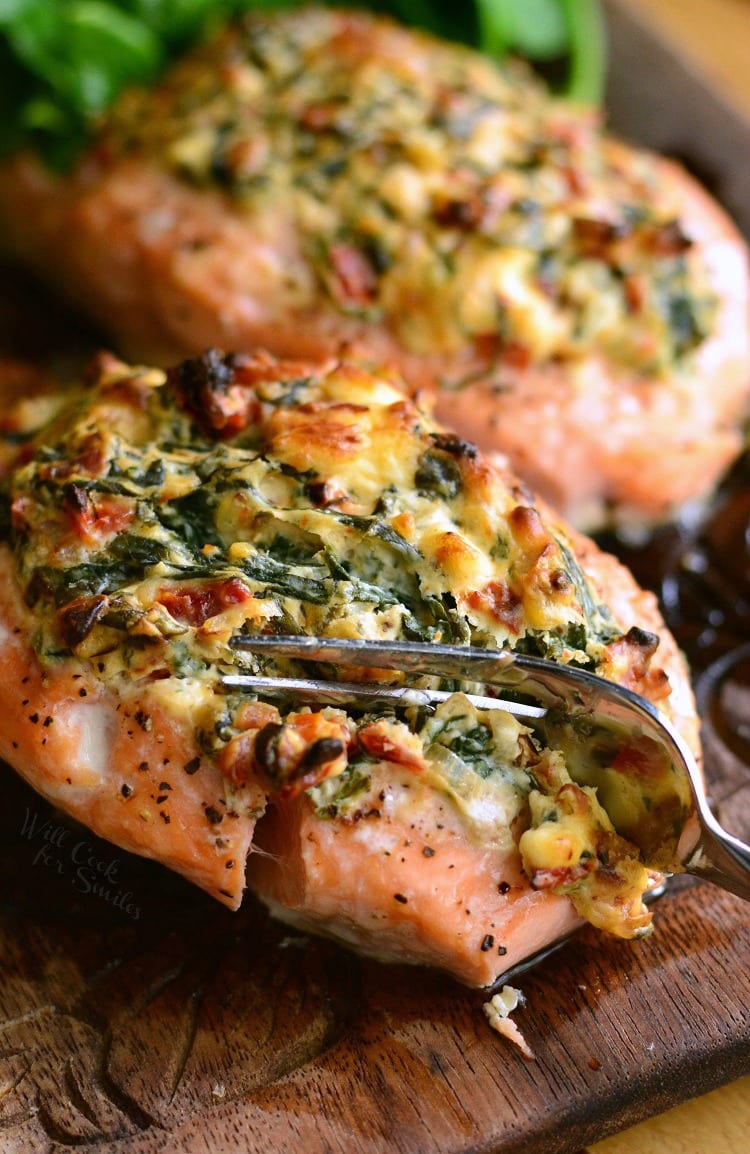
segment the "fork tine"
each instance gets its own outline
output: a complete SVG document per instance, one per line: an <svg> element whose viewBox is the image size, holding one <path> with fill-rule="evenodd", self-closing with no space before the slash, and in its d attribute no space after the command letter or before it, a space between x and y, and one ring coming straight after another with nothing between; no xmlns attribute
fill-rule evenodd
<svg viewBox="0 0 750 1154"><path fill-rule="evenodd" d="M381 668L467 680L480 680L488 684L502 683L498 671L513 665L513 653L415 642L389 642L361 639L320 638L306 635L268 635L236 636L231 643L234 648L255 653L326 662L353 667ZM297 692L305 695L307 700L370 703L435 705L447 699L451 693L435 690L398 688L306 679L261 678L241 674L225 676L224 684L230 687L261 690L266 693ZM495 697L467 694L468 699L478 709L503 709L519 718L540 719L547 713L545 707Z"/></svg>
<svg viewBox="0 0 750 1154"><path fill-rule="evenodd" d="M402 641L382 641L365 639L323 638L305 635L264 635L238 635L230 641L233 648L254 653L325 662L347 666L371 667L437 675L466 680L476 680L491 684L509 684L506 674L516 663L516 655L509 651Z"/></svg>
<svg viewBox="0 0 750 1154"><path fill-rule="evenodd" d="M613 700L620 709L628 703L638 711L645 708L653 720L656 711L633 691L579 667L503 649L488 649L471 646L446 645L430 642L386 641L279 634L247 635L234 636L230 643L234 649L251 653L325 662L343 666L391 669L418 674L425 674L495 686L529 704L553 709L577 707L587 711Z"/></svg>
<svg viewBox="0 0 750 1154"><path fill-rule="evenodd" d="M445 701L452 696L451 692L407 687L392 687L368 684L236 674L228 674L221 679L225 687L258 692L273 696L282 696L292 691L301 700L332 704L353 704L363 706L382 704L405 707L410 706L425 706L432 707ZM501 709L519 718L541 719L547 711L543 708L505 700L500 698L467 694L468 700L478 709Z"/></svg>

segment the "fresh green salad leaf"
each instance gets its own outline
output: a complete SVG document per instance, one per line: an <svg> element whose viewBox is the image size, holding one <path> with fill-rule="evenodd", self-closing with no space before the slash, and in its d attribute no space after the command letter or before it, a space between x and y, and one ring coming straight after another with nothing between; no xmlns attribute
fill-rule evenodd
<svg viewBox="0 0 750 1154"><path fill-rule="evenodd" d="M558 0L526 0L520 5L517 0L476 0L482 46L485 51L492 55L503 55L509 50L516 51L532 59L549 59L566 54L568 41L568 30L562 6Z"/></svg>
<svg viewBox="0 0 750 1154"><path fill-rule="evenodd" d="M172 59L216 24L249 8L281 9L295 7L304 0L0 0L0 155L29 145L55 167L70 165L89 136L99 116L126 86L151 82ZM604 62L604 40L599 0L474 0L474 4L447 6L435 0L363 0L363 5L449 38L473 44L494 57L518 54L534 61L565 60L567 80L562 93L581 103L597 103L602 96Z"/></svg>
<svg viewBox="0 0 750 1154"><path fill-rule="evenodd" d="M598 103L602 100L606 51L604 24L598 0L559 0L565 14L569 36L568 51L570 62L570 69L566 95L573 101L581 103Z"/></svg>

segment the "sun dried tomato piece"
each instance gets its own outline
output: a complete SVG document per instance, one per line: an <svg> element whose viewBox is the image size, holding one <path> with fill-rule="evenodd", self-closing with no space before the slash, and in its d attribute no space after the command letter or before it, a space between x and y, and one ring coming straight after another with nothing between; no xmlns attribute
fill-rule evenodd
<svg viewBox="0 0 750 1154"><path fill-rule="evenodd" d="M168 381L175 391L178 403L192 415L203 429L223 438L235 436L257 420L260 413L260 404L254 392L243 382L238 381L232 357L224 357L217 349L212 349L200 357L188 359L168 373Z"/></svg>
<svg viewBox="0 0 750 1154"><path fill-rule="evenodd" d="M224 580L167 589L160 593L158 600L176 620L184 624L196 627L203 625L208 619L215 616L232 605L239 604L251 598L252 594L239 578L229 578Z"/></svg>
<svg viewBox="0 0 750 1154"><path fill-rule="evenodd" d="M336 243L331 246L329 253L334 273L334 293L342 303L362 306L369 304L374 300L377 292L378 280L374 267L363 252L354 246L343 243Z"/></svg>

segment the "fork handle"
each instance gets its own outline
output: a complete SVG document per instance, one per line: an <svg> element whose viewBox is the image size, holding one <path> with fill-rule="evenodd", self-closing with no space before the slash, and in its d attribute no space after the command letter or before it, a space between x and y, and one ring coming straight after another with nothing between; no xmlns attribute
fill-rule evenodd
<svg viewBox="0 0 750 1154"><path fill-rule="evenodd" d="M704 815L704 827L696 850L686 865L687 872L702 878L746 900L750 900L750 846L727 832L717 823L710 812Z"/></svg>

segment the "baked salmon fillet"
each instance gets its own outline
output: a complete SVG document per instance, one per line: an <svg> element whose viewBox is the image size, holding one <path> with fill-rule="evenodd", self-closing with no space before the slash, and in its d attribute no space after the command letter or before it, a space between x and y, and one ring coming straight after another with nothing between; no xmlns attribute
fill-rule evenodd
<svg viewBox="0 0 750 1154"><path fill-rule="evenodd" d="M5 461L5 539L0 548L0 754L42 794L109 840L174 868L234 909L248 886L280 917L385 960L436 965L468 984L482 986L585 921L626 938L647 933L652 918L643 900L656 881L653 866L615 827L595 786L574 781L576 765L500 707L480 710L454 683L438 708L310 706L288 694L240 691L224 682L226 674L307 675L321 668L297 659L251 655L231 646L235 635L284 634L438 642L509 649L596 671L658 702L697 749L696 717L686 669L651 595L640 590L624 567L558 520L521 485L406 397L399 379L343 360L319 364L213 351L168 370L129 367L109 354L100 355L82 386L58 395L57 411L36 432L5 417L16 459ZM677 837L690 803L626 747L599 753L603 766L649 809L669 814ZM345 677L375 683L408 675L357 668Z"/></svg>
<svg viewBox="0 0 750 1154"><path fill-rule="evenodd" d="M157 88L127 93L104 121L94 144L71 174L55 176L27 155L10 161L0 173L0 228L5 248L46 276L102 323L121 354L163 365L212 346L322 359L351 344L369 350L374 365L393 363L412 389L437 390L437 414L459 433L506 457L512 468L574 523L583 529L658 522L699 505L740 450L750 388L749 297L746 246L722 211L679 166L612 140L591 112L556 103L526 71L504 70L474 51L364 13L313 8L245 18L178 63Z"/></svg>

